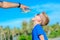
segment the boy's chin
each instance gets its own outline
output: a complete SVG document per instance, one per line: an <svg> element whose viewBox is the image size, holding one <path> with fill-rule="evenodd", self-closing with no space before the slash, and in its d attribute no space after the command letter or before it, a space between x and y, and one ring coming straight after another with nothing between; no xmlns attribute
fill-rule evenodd
<svg viewBox="0 0 60 40"><path fill-rule="evenodd" d="M34 21L33 18L32 21Z"/></svg>

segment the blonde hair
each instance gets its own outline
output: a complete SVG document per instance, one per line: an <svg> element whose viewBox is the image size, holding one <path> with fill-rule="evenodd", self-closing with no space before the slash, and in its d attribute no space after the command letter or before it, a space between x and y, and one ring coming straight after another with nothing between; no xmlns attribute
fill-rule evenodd
<svg viewBox="0 0 60 40"><path fill-rule="evenodd" d="M48 24L49 23L49 19L45 12L42 12L41 15L42 15L41 18L42 22L41 25L43 26Z"/></svg>

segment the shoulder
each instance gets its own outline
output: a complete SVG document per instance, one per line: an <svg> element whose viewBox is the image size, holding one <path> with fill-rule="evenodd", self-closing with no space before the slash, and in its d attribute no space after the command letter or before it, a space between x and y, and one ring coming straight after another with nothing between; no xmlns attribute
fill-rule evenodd
<svg viewBox="0 0 60 40"><path fill-rule="evenodd" d="M43 29L41 25L39 24L36 25L36 30L39 31L43 31Z"/></svg>
<svg viewBox="0 0 60 40"><path fill-rule="evenodd" d="M42 27L39 23L38 25L37 23L36 28L42 28Z"/></svg>
<svg viewBox="0 0 60 40"><path fill-rule="evenodd" d="M42 26L39 24L38 24L32 29L34 30L38 30L42 29Z"/></svg>

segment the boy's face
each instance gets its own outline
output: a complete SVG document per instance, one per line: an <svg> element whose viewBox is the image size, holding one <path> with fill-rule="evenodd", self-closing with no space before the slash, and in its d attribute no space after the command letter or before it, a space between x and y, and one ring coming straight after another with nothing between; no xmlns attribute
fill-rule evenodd
<svg viewBox="0 0 60 40"><path fill-rule="evenodd" d="M33 19L32 17L33 22L38 22L42 24L43 25L47 25L49 21L49 20L46 14L42 13L38 15L36 15Z"/></svg>
<svg viewBox="0 0 60 40"><path fill-rule="evenodd" d="M40 15L41 14L37 15L33 18L31 19L35 22L36 20L37 22L41 22L41 18Z"/></svg>

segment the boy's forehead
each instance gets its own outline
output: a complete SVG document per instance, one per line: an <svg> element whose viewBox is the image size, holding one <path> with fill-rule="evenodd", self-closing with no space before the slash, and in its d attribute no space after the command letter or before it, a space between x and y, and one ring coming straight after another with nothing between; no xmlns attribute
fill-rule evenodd
<svg viewBox="0 0 60 40"><path fill-rule="evenodd" d="M41 14L38 14L34 17L40 17L38 18L44 17L43 14L44 13L39 13Z"/></svg>
<svg viewBox="0 0 60 40"><path fill-rule="evenodd" d="M38 14L37 13L34 17L40 16L38 17L42 16L42 13Z"/></svg>

